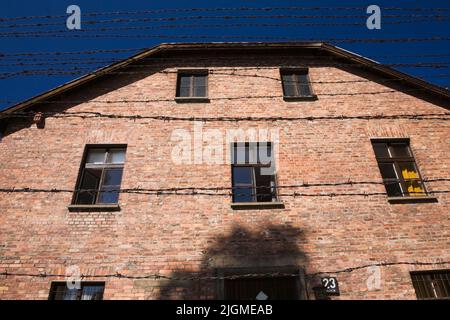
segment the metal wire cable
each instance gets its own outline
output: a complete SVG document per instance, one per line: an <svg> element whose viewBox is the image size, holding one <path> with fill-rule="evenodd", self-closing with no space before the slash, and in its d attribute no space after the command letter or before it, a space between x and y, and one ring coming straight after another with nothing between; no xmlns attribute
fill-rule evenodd
<svg viewBox="0 0 450 320"><path fill-rule="evenodd" d="M202 280L206 281L223 280L228 280L258 277L299 277L298 273L277 272L255 273L238 274L219 276L199 276L194 274L202 273L204 274L209 272L207 271L196 272L184 271L185 276L173 276L156 273L133 275L119 272L106 274L88 274L82 273L79 275L80 279L114 278L135 280L140 279L162 279L176 281L197 281ZM433 266L450 264L450 261L423 262L415 261L401 261L397 262L381 262L362 265L353 267L349 267L342 269L327 271L322 271L311 273L305 273L305 277L309 279L325 274L333 274L350 273L357 270L366 269L370 267L387 267L404 265L417 266ZM53 278L64 278L73 277L67 274L41 272L31 273L12 271L5 270L4 272L0 272L0 276L9 277ZM187 274L193 274L190 276Z"/></svg>

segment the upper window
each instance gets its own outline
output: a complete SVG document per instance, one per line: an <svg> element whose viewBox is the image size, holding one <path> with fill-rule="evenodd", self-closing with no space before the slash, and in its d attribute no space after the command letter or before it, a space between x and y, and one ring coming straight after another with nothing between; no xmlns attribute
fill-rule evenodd
<svg viewBox="0 0 450 320"><path fill-rule="evenodd" d="M294 98L303 97L310 97L314 96L312 90L307 69L292 69L294 70L284 69L286 70L281 70L281 74L283 87L283 95L288 98L290 97Z"/></svg>
<svg viewBox="0 0 450 320"><path fill-rule="evenodd" d="M276 179L273 160L272 143L234 143L232 146L232 175L233 197L233 202L277 202Z"/></svg>
<svg viewBox="0 0 450 320"><path fill-rule="evenodd" d="M450 271L446 270L446 271L417 272L411 273L412 280L416 293L418 299L437 299L450 298Z"/></svg>
<svg viewBox="0 0 450 320"><path fill-rule="evenodd" d="M119 193L122 177L126 148L124 147L88 147L86 151L85 159L81 167L80 178L74 198L74 204L85 204L89 205L96 204L116 204L118 201Z"/></svg>
<svg viewBox="0 0 450 320"><path fill-rule="evenodd" d="M422 196L426 195L426 191L409 145L409 141L387 140L389 141L372 141L373 147L381 174L385 185L388 196L393 197Z"/></svg>
<svg viewBox="0 0 450 320"><path fill-rule="evenodd" d="M70 288L67 286L67 282L52 282L50 291L49 300L103 300L104 282L80 282L80 288Z"/></svg>
<svg viewBox="0 0 450 320"><path fill-rule="evenodd" d="M207 93L207 82L208 76L207 71L203 71L193 71L192 72L184 71L178 73L177 89L176 96L184 98L206 98L208 94Z"/></svg>

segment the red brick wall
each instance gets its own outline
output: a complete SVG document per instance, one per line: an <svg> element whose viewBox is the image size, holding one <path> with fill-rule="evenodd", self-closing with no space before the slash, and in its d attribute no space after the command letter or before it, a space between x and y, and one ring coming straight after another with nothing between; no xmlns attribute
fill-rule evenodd
<svg viewBox="0 0 450 320"><path fill-rule="evenodd" d="M446 194L437 194L438 203L390 204L385 196L353 197L281 197L286 209L232 210L230 197L120 194L120 212L69 212L71 193L1 193L0 198L0 271L25 273L64 273L67 266L78 265L82 273L99 275L119 272L134 275L158 273L175 276L198 275L214 275L217 267L300 266L308 273L337 270L376 262L415 261L428 262L449 261L450 197ZM102 104L90 102L61 105L61 109L72 112L87 111L121 114L192 116L305 116L370 114L435 113L446 111L442 107L400 91L394 93L350 96L327 96L320 93L384 91L391 89L375 81L355 83L313 84L318 101L283 102L281 83L271 78L280 78L278 65L309 65L315 60L298 60L266 56L257 58L212 56L210 60L181 60L162 61L138 75L123 75L100 81L62 98L68 100L174 99L177 73L161 73L157 71L176 71L178 67L203 67L215 71L236 66L238 75L210 74L209 79L209 103L177 103L173 101L138 103ZM191 122L114 119L47 118L43 129L11 122L0 145L0 187L74 189L85 144L125 143L127 148L122 187L159 188L181 186L231 186L231 176L229 164L201 164L177 165L170 159L175 142L171 141L172 130L183 128L192 132L194 126ZM330 121L266 122L210 122L202 124L204 130L210 129L249 128L279 129L278 181L279 185L355 180L382 181L369 138L376 137L408 137L423 178L449 177L450 122L431 120L334 120ZM448 266L402 266L381 267L381 288L370 292L366 283L370 275L366 269L337 275L342 295L332 299L415 299L409 271L446 268ZM95 278L106 282L104 299L216 298L215 281L205 282ZM0 299L47 299L51 281L64 278L33 278L8 276L0 278ZM312 82L375 79L356 70L344 70L337 67L310 65L310 74ZM296 190L306 192L385 192L382 185L351 186L311 188ZM249 95L280 95L276 98L222 100L214 97L236 97ZM426 183L428 190L450 189L450 182ZM43 111L58 109L58 105L42 106ZM267 67L258 70L242 68L257 65ZM230 151L224 142L224 153Z"/></svg>

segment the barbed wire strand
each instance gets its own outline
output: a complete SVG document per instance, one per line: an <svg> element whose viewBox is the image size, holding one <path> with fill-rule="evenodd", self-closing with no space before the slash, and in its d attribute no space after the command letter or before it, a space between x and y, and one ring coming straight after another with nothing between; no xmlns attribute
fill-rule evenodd
<svg viewBox="0 0 450 320"><path fill-rule="evenodd" d="M171 22L176 21L187 21L210 20L236 20L269 19L273 20L286 19L330 19L334 20L339 19L362 19L366 20L369 15L305 15L280 14L276 15L228 15L224 16L210 15L184 16L141 18L119 18L107 20L84 20L82 25L107 24L125 23L136 22L163 22L167 21ZM426 19L434 19L438 20L445 19L449 19L450 15L434 14L422 15L424 14L384 14L383 19L411 18ZM39 23L27 24L0 25L0 28L9 28L7 29L22 27L38 27L61 26L61 22L43 22ZM68 14L64 17L67 18Z"/></svg>
<svg viewBox="0 0 450 320"><path fill-rule="evenodd" d="M238 274L219 276L200 276L196 275L188 276L187 274L200 274L210 273L207 271L196 272L190 271L182 271L187 275L181 276L172 276L158 273L154 273L138 275L131 275L119 272L106 274L90 274L80 273L79 278L84 279L112 278L137 280L138 279L162 279L176 281L198 281L202 280L206 281L223 280L230 280L246 278L263 277L299 277L298 273L277 272L255 273ZM314 278L321 275L328 274L332 275L346 273L350 273L357 270L366 269L370 267L387 267L404 265L415 266L433 266L450 264L450 261L423 262L415 261L401 261L397 262L379 262L341 269L329 271L322 271L311 273L305 273L304 276L308 279ZM0 276L9 277L54 278L71 278L73 281L73 275L47 272L29 273L23 273L5 270L4 272L0 272Z"/></svg>

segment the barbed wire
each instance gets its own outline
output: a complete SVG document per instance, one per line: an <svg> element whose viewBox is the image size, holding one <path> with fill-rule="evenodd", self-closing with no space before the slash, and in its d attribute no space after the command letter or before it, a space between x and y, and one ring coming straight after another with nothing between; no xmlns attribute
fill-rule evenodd
<svg viewBox="0 0 450 320"><path fill-rule="evenodd" d="M353 181L349 178L347 181L333 182L311 182L313 183L304 182L300 184L267 186L257 186L251 187L252 190L271 190L264 193L251 194L247 193L239 194L239 190L243 190L251 189L247 186L233 186L229 187L221 186L193 187L192 186L186 187L152 188L113 188L106 190L79 188L81 189L35 188L26 187L24 188L17 187L5 188L0 188L0 193L95 193L123 193L153 195L200 195L223 196L243 196L272 195L273 190L304 188L327 187L367 185L394 185L400 183L397 181ZM346 196L359 196L386 195L386 192L376 192L372 193L362 192L338 193L340 192L322 193L302 193L295 192L291 193L278 193L278 196L290 196L295 197L300 196L323 197ZM426 178L417 180L423 183L449 182L450 178ZM423 195L437 193L449 193L450 190L435 190L433 191L419 191L407 192L410 194L418 194ZM226 192L219 193L219 191L232 191ZM213 191L211 192L203 192L205 191Z"/></svg>
<svg viewBox="0 0 450 320"><path fill-rule="evenodd" d="M382 66L399 67L406 67L411 68L415 67L420 68L432 68L441 69L450 67L450 62L446 61L441 61L439 62L425 62L403 63L383 63ZM309 66L313 67L322 66L351 66L365 68L367 67L357 63L337 63L330 61L325 61L323 62L308 62L299 64L298 66ZM263 67L259 66L255 67L217 67L217 70L210 70L212 71L231 70L235 71L250 70L275 69L285 68L290 67L281 65L276 67L271 66L267 67ZM143 68L151 66L157 66L157 62L165 61L161 59L156 62L152 62L151 64L142 63L134 65L127 65L126 68ZM48 68L50 69L26 70L20 70L26 73L34 71L41 72L50 71L54 72L63 71L72 71L69 69L62 69ZM98 62L85 61L87 62L71 63L74 64L95 64ZM91 70L90 68L74 67L72 70ZM175 73L178 71L159 71L156 73ZM54 65L65 64L72 64L69 62L63 62L59 63L54 63ZM53 63L47 63L43 62L35 65L48 65ZM16 66L13 64L5 64L0 66ZM17 64L18 67L25 64ZM142 71L134 71L138 73Z"/></svg>
<svg viewBox="0 0 450 320"><path fill-rule="evenodd" d="M241 197L274 196L283 198L284 197L302 198L303 197L324 197L328 198L343 197L364 197L381 196L386 197L386 192L338 192L316 193L290 192L292 193L278 193L275 195L269 192L265 193L260 192L256 193L216 192L196 191L186 191L182 192L176 191L147 191L144 189L136 189L132 190L122 189L123 190L111 191L106 191L98 190L94 191L80 190L79 193L99 193L103 194L112 193L119 193L145 195L166 196L202 196L225 197ZM0 189L0 193L73 193L73 191L56 189L41 189L23 188L21 189L7 188L5 189ZM436 194L443 194L450 193L450 190L437 190L433 191L414 191L408 192L409 195L408 199L414 200L416 196L428 196ZM254 202L254 203L270 205L273 202ZM270 187L265 187L265 189L270 189Z"/></svg>
<svg viewBox="0 0 450 320"><path fill-rule="evenodd" d="M51 37L56 38L106 38L117 38L140 39L166 39L189 40L212 40L216 39L229 40L237 40L241 41L244 39L248 40L269 41L288 41L319 42L342 43L406 43L445 41L449 41L450 38L437 36L421 38L392 38L376 39L372 38L368 39L340 38L316 39L310 39L294 38L286 36L273 36L261 35L257 36L243 35L238 36L226 35L171 35L149 34L144 35L130 34L113 34L101 35L97 34L91 35L74 34L60 35L53 35L52 33ZM25 37L33 37L37 38L48 37L45 35L25 35ZM24 36L18 35L14 35L12 36L0 36L1 37L12 37L19 38Z"/></svg>
<svg viewBox="0 0 450 320"><path fill-rule="evenodd" d="M130 65L122 68L138 68L131 71L105 71L103 66L96 70L99 66L91 62L95 67L95 69L81 66L76 66L69 68L28 69L15 71L5 72L0 73L0 79L6 79L17 76L37 76L41 75L48 76L79 75L95 72L99 73L104 71L104 75L123 75L146 74L150 72L153 74L178 74L177 70L148 71L149 67L157 67L157 65L150 64ZM236 76L237 77L249 77L262 78L281 81L281 78L257 74L253 74L235 73L238 71L255 70L270 69L277 70L292 67L289 65L285 66L271 67L247 67L225 68L220 67L207 70L209 74ZM384 66L394 67L415 68L450 69L450 63L445 62L439 63L408 63L386 64ZM362 65L347 63L348 64L325 63L321 64L317 63L309 63L305 64L296 64L297 67L311 68L318 67L352 67L365 69L366 67ZM329 82L325 81L314 81L308 82L308 84L317 83L329 83L374 82L378 81L357 79L359 80L346 80ZM440 78L447 77L447 74L432 74L430 75L418 75L422 77L435 78ZM399 79L379 78L379 82L404 81L403 79ZM57 64L58 65L74 65L70 63ZM232 71L230 74L222 71ZM424 89L409 89L415 91ZM307 85L306 83L301 85Z"/></svg>
<svg viewBox="0 0 450 320"><path fill-rule="evenodd" d="M185 276L174 276L155 273L136 275L132 275L120 272L104 274L90 274L80 273L79 277L81 280L85 279L112 278L138 280L139 279L152 279L157 280L161 279L175 281L199 281L232 280L259 277L299 277L299 273L279 272L251 273L226 275L220 276L201 276L193 274L205 274L211 272L206 270L198 272L173 270L174 273L182 272ZM352 273L351 272L372 267L387 267L404 265L415 266L433 266L450 264L450 261L423 262L415 261L401 261L397 262L382 262L374 263L330 271L322 271L311 273L304 273L305 278L310 279L321 275L330 274ZM12 272L5 270L4 272L0 272L0 276L9 277L7 276L16 277L49 278L71 278L73 281L73 275L46 272L28 273Z"/></svg>
<svg viewBox="0 0 450 320"><path fill-rule="evenodd" d="M320 22L308 22L286 23L245 23L223 24L170 24L151 26L138 26L116 27L86 28L75 30L80 33L114 31L135 30L154 30L175 29L179 28L184 29L194 28L192 29L231 28L236 28L257 27L261 28L274 27L280 27L287 28L291 27L326 26L365 26L366 20L358 22L336 22L332 23ZM433 19L427 18L423 18L411 20L385 21L382 23L385 25L395 25L415 23L431 22L433 23L450 22L450 16L436 18L435 16ZM70 33L74 30L63 29L59 30L19 31L0 33L1 36L27 35L40 34L49 34ZM0 25L0 29L30 28L41 27L47 25L42 23L35 23L37 24L14 25ZM62 24L49 24L55 26ZM267 18L263 16L262 18Z"/></svg>
<svg viewBox="0 0 450 320"><path fill-rule="evenodd" d="M309 7L287 6L285 7L230 7L208 8L182 8L160 9L144 10L124 11L102 12L87 12L82 14L85 16L97 16L120 15L133 15L154 14L177 13L217 12L248 11L262 11L266 12L275 11L330 11L328 10L337 11L360 10L365 11L367 7ZM383 7L382 10L385 11L420 12L450 12L450 8L412 8L404 7L406 8L394 7ZM67 18L67 15L42 15L38 16L5 17L0 18L0 22L26 20L63 18Z"/></svg>
<svg viewBox="0 0 450 320"><path fill-rule="evenodd" d="M121 58L109 57L81 57L77 58L69 57L64 57L64 55L88 55L102 53L115 53L132 52L148 50L151 48L132 48L130 49L101 49L85 51L63 52L53 51L55 52L41 52L19 53L0 53L0 59L3 60L36 61L40 61L79 60L94 60L98 59L105 60L103 59L119 61L124 60ZM371 57L377 58L395 58L418 57L448 57L450 54L407 54L403 55L371 55ZM145 60L179 60L179 57L146 57ZM20 58L23 56L39 56L42 55L57 55L63 57L51 58ZM197 57L193 58L185 57L182 59L195 60L211 60L207 57ZM321 57L316 55L302 55L301 58L312 58L316 59ZM292 55L277 55L278 58L298 58ZM230 59L227 57L215 57L215 59ZM331 56L323 56L323 58L331 58ZM7 58L9 57L17 57L15 58Z"/></svg>
<svg viewBox="0 0 450 320"><path fill-rule="evenodd" d="M0 54L0 57L16 56L41 56L54 55L58 56L63 55L81 55L79 54L88 55L102 53L116 53L137 52L151 49L143 47L144 48L138 48L116 49L97 49L81 51L67 51L45 52L33 52L11 53L4 53Z"/></svg>
<svg viewBox="0 0 450 320"><path fill-rule="evenodd" d="M205 20L237 20L268 19L274 20L285 19L355 19L367 19L368 15L303 15L281 14L276 15L228 15L224 16L210 15L184 16L141 18L121 18L106 20L84 20L82 25L107 24L125 23L136 22L162 22ZM420 20L427 19L441 20L450 18L450 15L434 14L430 15L416 14L384 14L382 19L405 18L415 18ZM0 28L6 28L10 29L14 28L37 27L61 26L61 22L43 22L39 23L27 24L0 25Z"/></svg>
<svg viewBox="0 0 450 320"><path fill-rule="evenodd" d="M126 99L104 100L94 100L90 99L80 100L58 100L60 101L44 100L38 102L40 103L52 104L81 103L91 103L114 104L163 102L177 102L176 98L144 99ZM325 119L357 119L362 117L363 119L380 118L404 117L413 119L418 117L437 116L447 116L449 113L427 113L423 114L409 114L385 115L381 114L373 116L371 115L345 116L346 115L334 116L306 117L293 117L284 119L306 120ZM70 117L74 115L80 115L84 117L107 117L112 118L117 117L122 118L143 119L149 116L139 115L126 115L104 114L97 112L48 112L41 115L56 117ZM400 92L396 90L384 90L382 91L354 92L342 92L334 93L328 92L317 93L318 97L353 96L388 94ZM286 98L282 95L262 95L254 96L249 95L245 96L223 97L207 97L208 101L217 100L231 100L254 99L273 99ZM0 117L29 117L34 115L34 113L26 112L16 112L12 113L6 113L0 114ZM401 91L402 93L415 92L423 92L428 89L406 89ZM274 118L274 120L281 120L284 118ZM153 115L149 117L158 117ZM253 119L248 117L244 119ZM232 116L228 118L234 119ZM205 118L205 121L210 118ZM256 119L259 117L252 117ZM160 116L164 118L166 116ZM271 118L267 118L269 121Z"/></svg>

